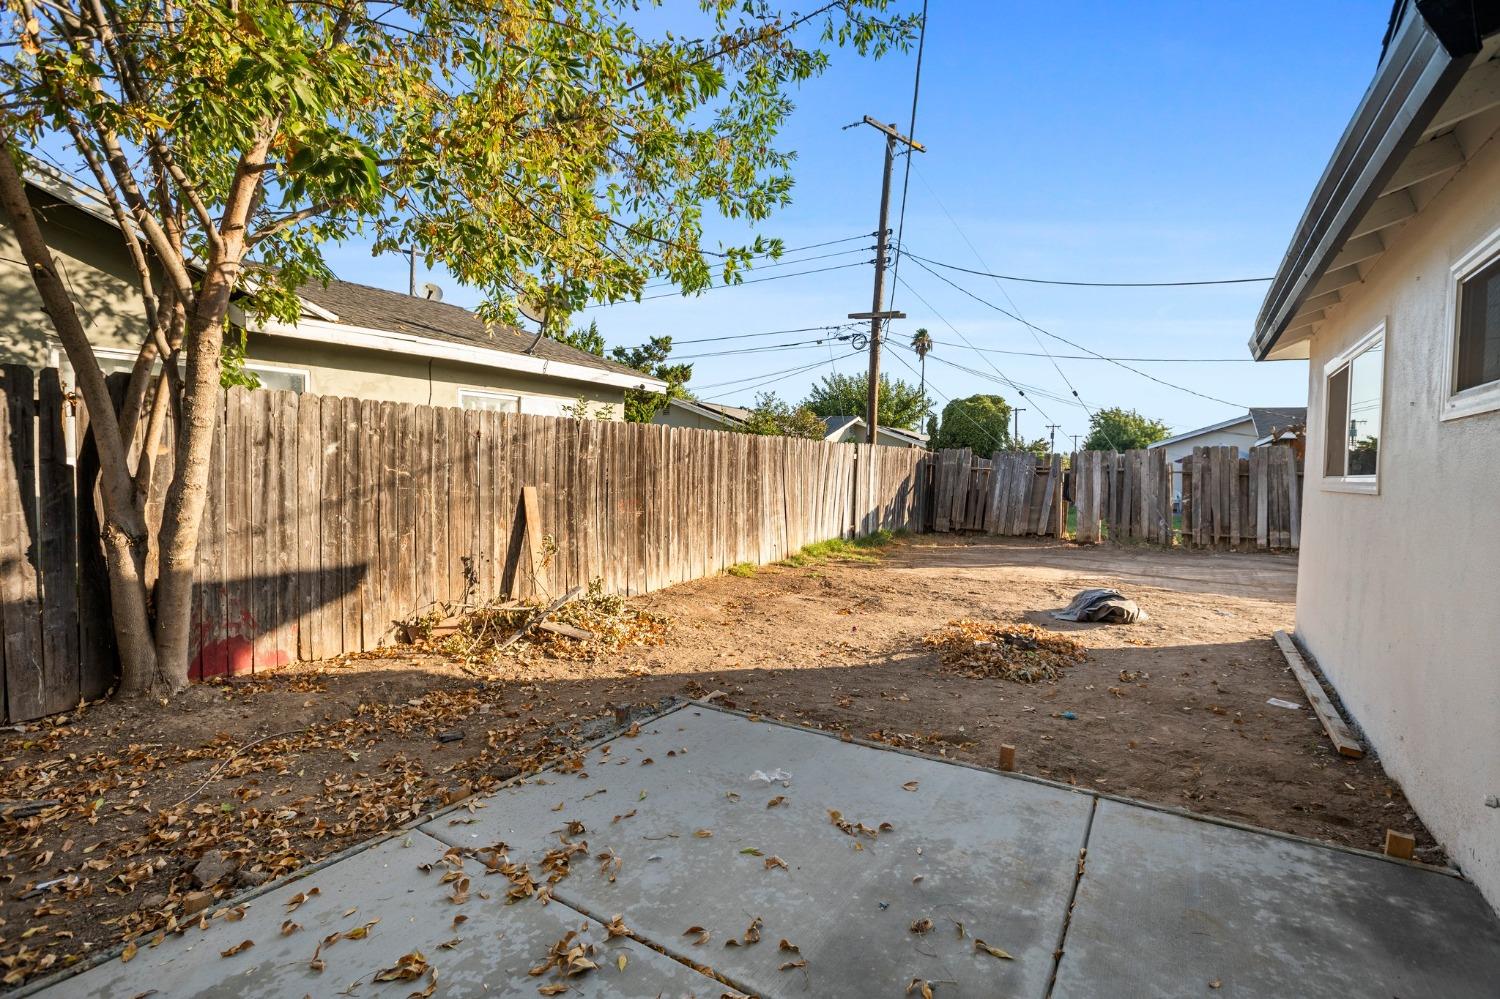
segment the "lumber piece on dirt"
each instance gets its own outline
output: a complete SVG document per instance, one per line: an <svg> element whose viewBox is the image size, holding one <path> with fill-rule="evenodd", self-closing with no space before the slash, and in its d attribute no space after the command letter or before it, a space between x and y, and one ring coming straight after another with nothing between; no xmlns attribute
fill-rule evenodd
<svg viewBox="0 0 1500 999"><path fill-rule="evenodd" d="M1354 759L1362 758L1364 754L1363 746L1354 736L1327 696L1321 685L1310 669L1289 635L1283 630L1277 630L1274 636L1276 642L1314 711L1339 754Z"/></svg>
<svg viewBox="0 0 1500 999"><path fill-rule="evenodd" d="M1002 744L1000 748L999 757L999 769L1003 771L1010 772L1015 770L1015 757L1016 751L1015 746L1008 744Z"/></svg>
<svg viewBox="0 0 1500 999"><path fill-rule="evenodd" d="M591 640L595 637L592 632L563 623L542 621L535 625L536 630L544 631L562 636L584 641Z"/></svg>
<svg viewBox="0 0 1500 999"><path fill-rule="evenodd" d="M524 624L497 646L497 649L504 649L520 639L530 632L563 606L581 596L583 592L583 587L575 587L530 616Z"/></svg>
<svg viewBox="0 0 1500 999"><path fill-rule="evenodd" d="M1415 838L1410 834L1388 829L1386 833L1383 852L1387 855L1398 859L1411 860L1415 849Z"/></svg>

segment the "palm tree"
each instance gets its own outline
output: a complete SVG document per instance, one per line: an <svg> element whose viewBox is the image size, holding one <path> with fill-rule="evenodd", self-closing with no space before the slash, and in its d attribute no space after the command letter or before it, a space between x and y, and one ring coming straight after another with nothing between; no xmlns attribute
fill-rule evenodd
<svg viewBox="0 0 1500 999"><path fill-rule="evenodd" d="M927 355L933 348L934 344L929 332L926 328L918 328L912 337L911 346L918 356L921 364L921 393L924 403L926 399L925 392L925 359Z"/></svg>

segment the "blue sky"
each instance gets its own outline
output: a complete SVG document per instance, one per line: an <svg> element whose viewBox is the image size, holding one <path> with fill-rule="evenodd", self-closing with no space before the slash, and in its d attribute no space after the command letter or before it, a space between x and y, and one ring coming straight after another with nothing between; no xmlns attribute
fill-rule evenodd
<svg viewBox="0 0 1500 999"><path fill-rule="evenodd" d="M913 253L975 269L1062 279L1140 281L1265 276L1273 273L1312 187L1376 66L1388 2L1071 4L931 0L916 135L930 150L914 163L906 206L905 244ZM1070 400L1069 382L1089 408L1125 405L1182 430L1234 416L1236 405L1299 405L1306 400L1306 363L1134 363L1133 367L1223 401L1194 397L1103 361L979 353L968 346L1033 354L1077 355L1073 347L1033 332L938 280L908 259L901 264L894 305L910 315L889 333L901 344L921 325L939 342L928 362L928 382L938 410L947 398L992 391L1023 407L1022 434L1044 437L1046 423L1059 423L1059 445L1088 428L1085 409L1035 392L1022 401L1004 379ZM635 344L656 333L675 337L680 355L716 353L696 360L692 387L701 397L744 405L769 388L795 402L824 373L862 371L866 359L841 342L727 355L717 351L798 343L820 334L802 333L692 344L680 341L843 323L847 313L869 309L872 268L862 265L737 287L587 310L577 321L596 320L610 344ZM838 52L827 75L802 87L782 144L798 152L794 203L758 230L793 247L874 232L877 218L882 140L872 129L841 127L867 114L907 127L916 51L875 62ZM1248 358L1246 345L1265 285L1163 289L1051 288L950 272L956 284L1088 349L1115 357ZM370 259L350 245L331 259L341 277L405 289L405 258ZM787 261L849 249L845 255L768 269L750 279L870 260L864 239L785 256ZM884 369L915 382L910 353L888 346ZM423 274L444 286L447 300L472 305L476 297L443 274ZM718 224L711 237L740 241L747 229Z"/></svg>

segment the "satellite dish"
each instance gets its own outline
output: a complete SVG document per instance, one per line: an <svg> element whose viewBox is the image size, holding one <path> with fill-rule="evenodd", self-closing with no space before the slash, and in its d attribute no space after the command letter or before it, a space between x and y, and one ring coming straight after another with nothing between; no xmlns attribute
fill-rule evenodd
<svg viewBox="0 0 1500 999"><path fill-rule="evenodd" d="M441 287L437 284L432 282L427 282L423 286L424 296L428 301L441 302L443 295Z"/></svg>

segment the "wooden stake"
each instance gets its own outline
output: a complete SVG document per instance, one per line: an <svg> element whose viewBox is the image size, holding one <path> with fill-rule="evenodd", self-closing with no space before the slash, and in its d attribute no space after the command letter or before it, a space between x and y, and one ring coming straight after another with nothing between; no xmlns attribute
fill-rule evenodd
<svg viewBox="0 0 1500 999"><path fill-rule="evenodd" d="M1412 835L1387 829L1384 847L1384 853L1389 856L1405 860L1412 859L1416 841Z"/></svg>
<svg viewBox="0 0 1500 999"><path fill-rule="evenodd" d="M1014 746L1009 744L1004 744L1000 747L999 762L999 769L1006 772L1011 772L1015 770L1015 758L1016 750Z"/></svg>

